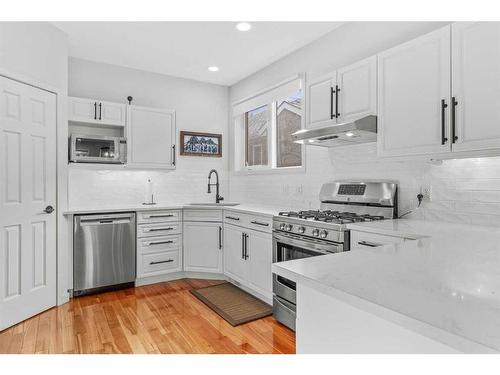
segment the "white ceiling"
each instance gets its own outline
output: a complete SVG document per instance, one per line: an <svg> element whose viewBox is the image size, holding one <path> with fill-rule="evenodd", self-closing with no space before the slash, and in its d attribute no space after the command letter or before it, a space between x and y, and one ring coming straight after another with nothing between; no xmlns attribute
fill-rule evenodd
<svg viewBox="0 0 500 375"><path fill-rule="evenodd" d="M236 22L54 22L53 24L68 34L70 56L186 78L224 85L231 85L340 26L340 22L252 22L252 29L246 33L235 29ZM221 69L217 72L208 72L207 67L213 65L217 66Z"/></svg>

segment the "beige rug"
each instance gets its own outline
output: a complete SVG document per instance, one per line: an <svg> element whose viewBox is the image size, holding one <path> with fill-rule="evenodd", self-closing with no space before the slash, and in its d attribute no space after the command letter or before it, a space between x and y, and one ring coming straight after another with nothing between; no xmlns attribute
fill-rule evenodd
<svg viewBox="0 0 500 375"><path fill-rule="evenodd" d="M230 283L227 282L217 285L191 290L191 293L199 299L223 318L233 326L243 324L272 314L272 306L265 303L248 293L242 290Z"/></svg>

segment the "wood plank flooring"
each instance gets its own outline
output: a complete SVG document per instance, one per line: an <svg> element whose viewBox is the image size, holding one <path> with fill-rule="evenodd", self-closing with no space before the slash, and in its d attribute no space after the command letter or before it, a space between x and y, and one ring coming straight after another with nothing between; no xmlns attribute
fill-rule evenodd
<svg viewBox="0 0 500 375"><path fill-rule="evenodd" d="M236 353L295 353L295 333L269 317L233 327L191 294L190 289L217 284L221 281L184 279L174 281L77 298L64 305L53 308L6 330L0 332L0 353Z"/></svg>

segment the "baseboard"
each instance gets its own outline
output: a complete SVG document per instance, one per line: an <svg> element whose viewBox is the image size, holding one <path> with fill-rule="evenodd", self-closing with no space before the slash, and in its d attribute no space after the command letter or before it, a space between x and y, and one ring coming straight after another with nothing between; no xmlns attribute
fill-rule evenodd
<svg viewBox="0 0 500 375"><path fill-rule="evenodd" d="M199 272L194 272L182 271L168 274L149 277L137 279L135 282L135 286L141 286L164 282L177 280L185 278L194 278L214 280L229 280L226 276L222 274L207 273Z"/></svg>

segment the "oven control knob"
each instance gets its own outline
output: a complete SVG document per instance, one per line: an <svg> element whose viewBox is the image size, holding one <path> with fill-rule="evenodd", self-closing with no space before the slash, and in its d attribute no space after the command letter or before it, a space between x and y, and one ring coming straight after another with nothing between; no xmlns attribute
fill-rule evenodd
<svg viewBox="0 0 500 375"><path fill-rule="evenodd" d="M329 233L325 230L321 230L319 233L319 236L324 239L325 238L327 238L328 234Z"/></svg>
<svg viewBox="0 0 500 375"><path fill-rule="evenodd" d="M292 229L292 225L291 224L287 224L285 228L286 231L291 231Z"/></svg>
<svg viewBox="0 0 500 375"><path fill-rule="evenodd" d="M285 226L286 227L284 223L281 223L280 226L280 230L285 230Z"/></svg>
<svg viewBox="0 0 500 375"><path fill-rule="evenodd" d="M298 230L298 233L303 234L305 231L305 227L303 226L299 226L297 230Z"/></svg>
<svg viewBox="0 0 500 375"><path fill-rule="evenodd" d="M320 236L319 235L319 231L318 229L314 229L312 232L312 235L316 237Z"/></svg>

